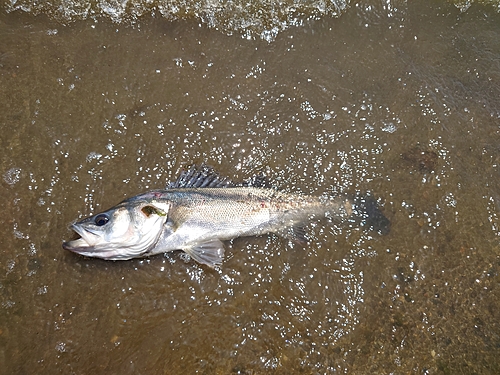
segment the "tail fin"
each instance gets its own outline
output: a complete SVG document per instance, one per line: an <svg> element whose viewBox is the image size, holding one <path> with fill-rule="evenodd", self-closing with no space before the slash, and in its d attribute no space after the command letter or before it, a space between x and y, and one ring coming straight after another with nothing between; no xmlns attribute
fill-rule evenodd
<svg viewBox="0 0 500 375"><path fill-rule="evenodd" d="M390 233L391 222L384 215L379 208L376 199L367 193L368 194L356 194L353 198L353 213L351 219L357 224L369 230L373 230L383 235Z"/></svg>

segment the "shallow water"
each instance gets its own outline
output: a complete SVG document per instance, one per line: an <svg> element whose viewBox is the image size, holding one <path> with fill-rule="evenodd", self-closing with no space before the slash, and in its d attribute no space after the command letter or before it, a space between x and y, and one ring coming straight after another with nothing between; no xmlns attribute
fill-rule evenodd
<svg viewBox="0 0 500 375"><path fill-rule="evenodd" d="M229 36L191 20L171 21L161 17L144 16L132 24L89 18L64 25L45 15L0 11L0 49L1 199L6 209L1 230L0 291L0 366L9 374L99 373L148 374L201 373L357 373L495 374L500 372L499 218L500 16L492 6L474 4L461 10L449 2L412 1L395 6L375 1L353 4L338 18L324 17L280 32L274 41ZM178 252L143 260L112 262L83 258L62 250L61 241L72 236L68 226L73 220L112 206L124 198L149 189L164 187L184 165L205 162L237 181L264 171L278 189L306 193L370 191L393 224L388 236L321 221L310 225L310 244L305 248L274 235L228 241L225 261L219 272L197 265Z"/></svg>

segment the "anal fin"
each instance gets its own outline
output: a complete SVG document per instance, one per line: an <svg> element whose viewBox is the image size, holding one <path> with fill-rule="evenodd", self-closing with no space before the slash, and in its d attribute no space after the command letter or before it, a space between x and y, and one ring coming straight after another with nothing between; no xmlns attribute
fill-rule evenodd
<svg viewBox="0 0 500 375"><path fill-rule="evenodd" d="M284 232L283 235L286 238L298 244L303 246L307 245L308 241L307 236L307 230L305 224L296 224Z"/></svg>
<svg viewBox="0 0 500 375"><path fill-rule="evenodd" d="M217 239L206 242L200 243L188 248L182 249L196 261L201 264L204 264L212 268L216 267L221 265L224 257L224 245L220 240Z"/></svg>

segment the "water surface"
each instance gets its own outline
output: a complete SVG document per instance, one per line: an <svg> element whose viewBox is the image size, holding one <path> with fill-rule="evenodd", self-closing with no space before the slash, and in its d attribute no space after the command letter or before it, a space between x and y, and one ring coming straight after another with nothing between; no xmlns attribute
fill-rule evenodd
<svg viewBox="0 0 500 375"><path fill-rule="evenodd" d="M284 27L269 40L256 31L221 30L191 16L175 20L148 13L129 22L93 16L62 20L49 11L23 8L11 0L0 13L0 51L1 199L6 209L1 230L0 291L0 366L8 373L69 374L279 373L367 373L492 374L500 372L499 219L500 16L492 5L415 1L404 3L359 2L320 17L311 12L297 26ZM218 272L198 265L178 252L143 260L112 262L83 258L62 250L60 242L73 236L67 227L73 220L106 209L129 196L166 185L184 165L206 162L237 181L263 171L277 189L310 194L363 191L376 197L393 226L388 236L321 221L309 226L311 243L305 248L274 235L228 241L227 258Z"/></svg>

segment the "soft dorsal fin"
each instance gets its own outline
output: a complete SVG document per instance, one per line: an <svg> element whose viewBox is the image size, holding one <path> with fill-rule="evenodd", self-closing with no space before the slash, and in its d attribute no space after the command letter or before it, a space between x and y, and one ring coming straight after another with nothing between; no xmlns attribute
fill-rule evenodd
<svg viewBox="0 0 500 375"><path fill-rule="evenodd" d="M241 185L246 187L267 188L272 188L272 184L271 184L269 179L268 176L261 172L261 173L255 175L249 179L248 179Z"/></svg>
<svg viewBox="0 0 500 375"><path fill-rule="evenodd" d="M221 176L212 167L202 164L201 166L193 165L188 169L182 171L175 182L170 183L167 187L168 189L179 188L213 188L232 187L236 185L228 178Z"/></svg>

